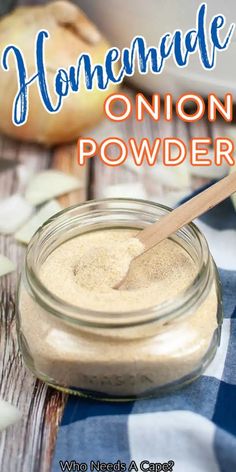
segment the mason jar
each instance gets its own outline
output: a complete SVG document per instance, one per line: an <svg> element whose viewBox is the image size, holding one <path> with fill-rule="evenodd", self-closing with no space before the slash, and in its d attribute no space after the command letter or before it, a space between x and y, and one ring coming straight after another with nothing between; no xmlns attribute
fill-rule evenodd
<svg viewBox="0 0 236 472"><path fill-rule="evenodd" d="M218 271L211 255L205 238L198 228L193 224L186 225L170 238L191 257L196 269L196 276L189 286L178 294L158 305L148 308L122 312L97 311L73 305L50 292L39 278L40 269L49 255L65 242L82 234L104 229L135 229L139 230L163 217L171 210L161 205L145 201L132 199L109 199L89 202L66 209L48 220L35 234L28 247L19 287L18 300L18 336L22 354L27 367L41 380L62 391L94 398L124 400L158 395L189 383L198 377L212 360L219 344L222 319L222 306Z"/></svg>

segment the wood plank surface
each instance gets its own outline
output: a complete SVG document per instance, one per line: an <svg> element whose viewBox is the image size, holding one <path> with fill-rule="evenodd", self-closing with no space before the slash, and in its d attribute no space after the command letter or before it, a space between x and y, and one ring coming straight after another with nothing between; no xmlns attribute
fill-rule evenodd
<svg viewBox="0 0 236 472"><path fill-rule="evenodd" d="M16 289L25 251L25 247L15 242L13 237L0 235L0 253L6 255L16 264L18 269L16 273L0 278L0 397L17 406L22 413L22 420L18 423L1 433L0 442L0 472L50 472L52 455L54 450L57 431L58 426L66 399L66 396L48 387L32 375L23 364L17 341L15 320L16 308ZM38 146L21 144L0 136L0 158L17 163L15 167L0 173L0 200L18 192L22 192L24 187L23 170L30 168L34 171L52 167L75 174L76 147L72 145L57 148L53 151L46 150ZM62 197L60 202L64 207L74 203L83 201L87 196L86 171L82 173L78 169L77 173L84 184L80 192L73 192L66 197Z"/></svg>

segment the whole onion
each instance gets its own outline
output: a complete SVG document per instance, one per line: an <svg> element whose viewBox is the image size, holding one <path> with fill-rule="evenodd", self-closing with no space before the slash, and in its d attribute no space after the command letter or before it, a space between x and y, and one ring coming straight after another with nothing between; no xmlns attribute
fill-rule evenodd
<svg viewBox="0 0 236 472"><path fill-rule="evenodd" d="M109 45L97 29L87 18L78 7L66 1L61 0L44 6L22 7L18 8L8 15L2 18L0 22L0 44L1 54L7 45L14 44L22 50L28 70L29 77L35 73L35 49L34 45L37 34L41 29L48 30L51 37L45 42L45 59L48 84L53 103L57 102L54 90L54 82L57 69L61 67L67 68L71 65L76 65L78 57L83 53L89 53L93 64L102 62ZM9 59L9 70L5 71L0 67L0 131L12 137L22 140L42 143L48 146L77 139L83 129L90 127L100 119L103 112L103 104L107 95L114 91L114 86L104 91L95 88L89 92L82 84L79 91L71 94L64 99L63 105L59 113L51 114L45 109L40 97L36 83L30 85L29 100L29 115L26 123L21 126L15 126L12 121L12 110L14 99L18 88L15 61L11 53Z"/></svg>

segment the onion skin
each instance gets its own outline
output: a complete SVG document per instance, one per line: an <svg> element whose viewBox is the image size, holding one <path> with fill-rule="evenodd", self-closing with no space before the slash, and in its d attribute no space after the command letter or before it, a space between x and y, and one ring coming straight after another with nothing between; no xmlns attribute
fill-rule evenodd
<svg viewBox="0 0 236 472"><path fill-rule="evenodd" d="M53 85L56 72L59 67L67 68L71 65L76 65L79 55L86 52L90 54L93 63L103 62L105 54L109 46L108 42L103 38L98 30L87 18L78 7L66 1L61 0L44 6L22 7L18 8L8 15L2 18L0 22L0 54L10 44L14 44L22 50L30 77L35 72L34 53L35 37L40 29L45 29L49 31L50 37L45 43L45 61L47 73L47 80L52 100L56 104L56 97L53 89ZM12 121L12 110L14 99L18 89L15 61L10 53L8 61L10 66L8 71L0 70L0 131L9 136L23 141L34 142L49 146L76 140L84 129L88 129L102 118L104 101L107 96L117 90L117 86L113 85L105 91L95 89L88 92L82 85L79 92L70 94L65 98L60 113L51 114L45 109L38 92L37 84L33 83L29 90L29 114L26 124L17 127Z"/></svg>

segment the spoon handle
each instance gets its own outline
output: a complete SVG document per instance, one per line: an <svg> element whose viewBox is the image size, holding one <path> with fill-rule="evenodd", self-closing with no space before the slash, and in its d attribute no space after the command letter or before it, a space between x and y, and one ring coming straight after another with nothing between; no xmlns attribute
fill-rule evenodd
<svg viewBox="0 0 236 472"><path fill-rule="evenodd" d="M146 251L157 244L197 217L203 214L224 200L236 191L236 172L234 172L218 182L172 211L155 223L148 226L143 230L138 233L137 238L142 242Z"/></svg>

